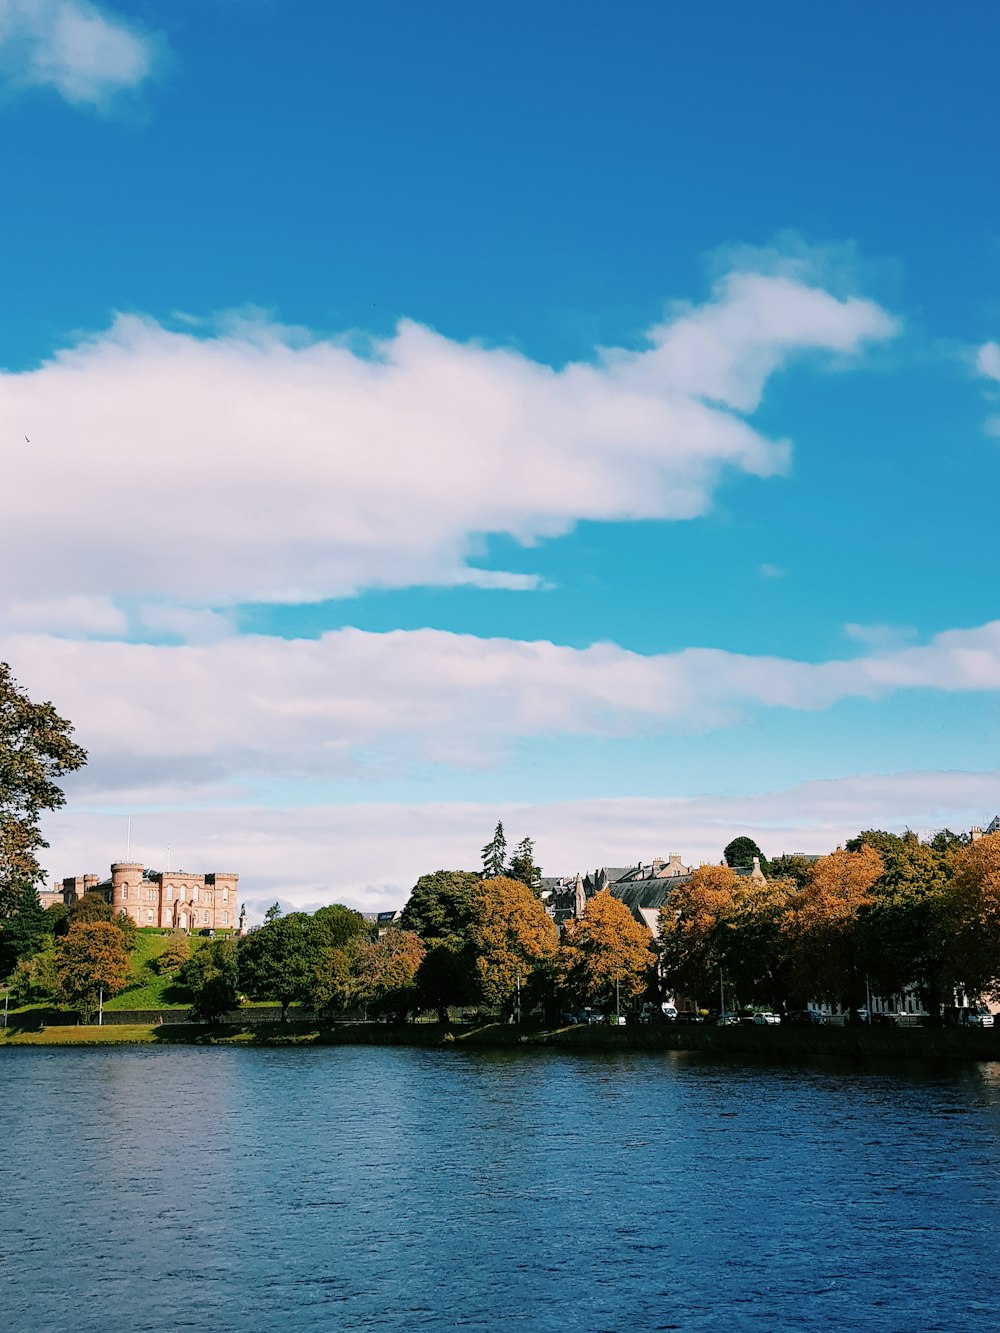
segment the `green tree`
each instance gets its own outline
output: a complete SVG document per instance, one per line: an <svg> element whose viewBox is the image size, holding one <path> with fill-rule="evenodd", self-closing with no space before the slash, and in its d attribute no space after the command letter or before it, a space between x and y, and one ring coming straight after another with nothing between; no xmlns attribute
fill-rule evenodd
<svg viewBox="0 0 1000 1333"><path fill-rule="evenodd" d="M113 923L105 921L85 921L73 925L57 946L55 960L57 993L60 999L75 1009L84 1023L91 1021L98 1008L101 990L106 999L124 989L128 981L128 955L121 931Z"/></svg>
<svg viewBox="0 0 1000 1333"><path fill-rule="evenodd" d="M18 962L9 979L9 996L11 1005L15 1008L54 999L57 989L57 981L55 967L55 950L51 948Z"/></svg>
<svg viewBox="0 0 1000 1333"><path fill-rule="evenodd" d="M787 912L797 890L795 880L773 877L762 883L748 876L740 878L734 886L727 914L721 922L717 938L719 958L727 991L738 1005L765 1004L778 1011L789 999L791 987L790 962L784 926Z"/></svg>
<svg viewBox="0 0 1000 1333"><path fill-rule="evenodd" d="M759 859L760 867L764 874L768 874L766 858L757 843L747 836L737 836L724 848L723 857L726 865L734 869L752 866L755 857Z"/></svg>
<svg viewBox="0 0 1000 1333"><path fill-rule="evenodd" d="M352 967L350 945L344 948L320 945L314 956L312 971L305 998L312 1012L328 1018L338 1013L342 1013L354 1004L356 997L356 981Z"/></svg>
<svg viewBox="0 0 1000 1333"><path fill-rule="evenodd" d="M97 922L112 922L115 918L114 910L101 893L96 891L88 891L71 903L67 911L66 930L77 924Z"/></svg>
<svg viewBox="0 0 1000 1333"><path fill-rule="evenodd" d="M283 917L273 916L242 939L238 945L239 983L246 992L258 1000L277 1000L281 1006L281 1021L287 1021L289 1005L308 997L313 979L315 960L315 938L311 919L307 914L295 912Z"/></svg>
<svg viewBox="0 0 1000 1333"><path fill-rule="evenodd" d="M1000 996L1000 833L985 836L961 850L956 860L954 873L946 890L943 917L945 946L949 972L957 985L972 999L988 993L995 998Z"/></svg>
<svg viewBox="0 0 1000 1333"><path fill-rule="evenodd" d="M517 845L511 859L507 873L510 878L523 882L537 894L541 888L541 869L535 864L534 855L534 844L530 838L526 837Z"/></svg>
<svg viewBox="0 0 1000 1333"><path fill-rule="evenodd" d="M239 966L237 941L231 937L223 937L211 941L197 950L184 965L181 974L182 980L192 993L193 999L191 1014L195 1020L214 1024L236 1008L239 1002Z"/></svg>
<svg viewBox="0 0 1000 1333"><path fill-rule="evenodd" d="M461 946L454 943L426 941L427 951L416 976L417 1008L436 1010L439 1023L448 1022L448 1007L475 1004L479 994L475 972L475 955L470 942Z"/></svg>
<svg viewBox="0 0 1000 1333"><path fill-rule="evenodd" d="M560 964L565 989L575 1002L591 1004L609 1015L620 1001L623 1007L646 989L655 960L649 931L638 923L624 904L605 889L589 899L580 920L570 920L564 929L560 950Z"/></svg>
<svg viewBox="0 0 1000 1333"><path fill-rule="evenodd" d="M356 937L369 933L370 926L361 913L340 904L332 904L321 908L314 913L312 918L314 931L317 944L335 948L342 948Z"/></svg>
<svg viewBox="0 0 1000 1333"><path fill-rule="evenodd" d="M73 727L59 715L51 703L33 703L15 680L8 664L0 662L0 919L10 915L15 898L25 883L37 885L43 875L35 853L47 846L39 831L42 813L61 807L66 799L57 781L83 766L87 753L71 739Z"/></svg>
<svg viewBox="0 0 1000 1333"><path fill-rule="evenodd" d="M12 912L6 919L0 920L0 976L4 975L21 960L27 960L50 944L52 939L49 919L39 901L37 891L32 884L24 883L11 896Z"/></svg>
<svg viewBox="0 0 1000 1333"><path fill-rule="evenodd" d="M507 847L506 838L502 822L498 822L493 837L482 849L482 879L489 879L506 875Z"/></svg>
<svg viewBox="0 0 1000 1333"><path fill-rule="evenodd" d="M880 996L895 996L914 985L931 1015L937 1019L950 987L943 922L953 851L947 843L923 844L912 831L901 836L879 830L866 830L846 844L848 852L867 846L878 852L884 869L872 888L872 901L860 911L859 923L867 974L873 991Z"/></svg>
<svg viewBox="0 0 1000 1333"><path fill-rule="evenodd" d="M399 924L400 928L415 932L429 948L443 942L460 947L468 941L472 910L471 895L482 878L477 872L440 870L423 876L418 879L402 912Z"/></svg>
<svg viewBox="0 0 1000 1333"><path fill-rule="evenodd" d="M818 858L796 853L788 854L784 853L778 857L770 859L767 863L766 876L793 881L800 888L804 886L808 880L812 866Z"/></svg>

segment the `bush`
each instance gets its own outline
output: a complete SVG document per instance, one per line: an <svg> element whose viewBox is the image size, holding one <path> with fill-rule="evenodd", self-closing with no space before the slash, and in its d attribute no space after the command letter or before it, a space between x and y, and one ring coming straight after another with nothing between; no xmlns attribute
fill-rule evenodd
<svg viewBox="0 0 1000 1333"><path fill-rule="evenodd" d="M186 965L190 959L190 948L186 935L173 938L163 952L151 960L150 965L155 972L160 975L166 975L177 971Z"/></svg>

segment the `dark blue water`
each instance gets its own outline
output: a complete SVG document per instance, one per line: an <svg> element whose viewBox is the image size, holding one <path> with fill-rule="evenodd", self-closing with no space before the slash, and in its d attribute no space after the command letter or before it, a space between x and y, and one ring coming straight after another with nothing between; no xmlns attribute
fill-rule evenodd
<svg viewBox="0 0 1000 1333"><path fill-rule="evenodd" d="M891 1330L902 1333L1000 1330L1000 1066L938 1072L839 1067L806 1070L717 1063L682 1055L612 1057L355 1048L311 1050L141 1049L127 1050L0 1050L0 1244L0 1326L5 1333L158 1330L524 1329L529 1330Z"/></svg>

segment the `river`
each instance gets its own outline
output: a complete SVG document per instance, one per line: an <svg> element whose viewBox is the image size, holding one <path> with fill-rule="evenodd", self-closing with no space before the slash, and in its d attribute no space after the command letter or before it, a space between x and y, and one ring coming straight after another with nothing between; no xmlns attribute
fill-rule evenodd
<svg viewBox="0 0 1000 1333"><path fill-rule="evenodd" d="M834 1064L797 1067L728 1063L680 1053L598 1055L344 1047L302 1049L175 1048L0 1050L0 1231L4 1255L0 1323L5 1333L200 1330L516 1329L525 1330L836 1330L840 1333L993 1333L1000 1325L1000 1065L947 1068Z"/></svg>

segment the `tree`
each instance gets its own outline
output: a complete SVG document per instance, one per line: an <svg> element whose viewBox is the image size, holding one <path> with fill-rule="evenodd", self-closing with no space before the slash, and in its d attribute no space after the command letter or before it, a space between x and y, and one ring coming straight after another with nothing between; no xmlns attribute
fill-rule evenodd
<svg viewBox="0 0 1000 1333"><path fill-rule="evenodd" d="M82 1021L89 1022L98 1008L101 990L107 998L124 989L128 981L128 955L121 931L112 922L94 921L74 924L57 945L55 964L57 994L61 1000L76 1009Z"/></svg>
<svg viewBox="0 0 1000 1333"><path fill-rule="evenodd" d="M662 976L668 992L689 997L698 1001L718 992L719 972L727 960L730 941L726 938L728 923L734 919L740 878L729 865L701 867L693 871L689 879L673 888L660 912L658 950Z"/></svg>
<svg viewBox="0 0 1000 1333"><path fill-rule="evenodd" d="M498 822L493 837L482 849L482 879L490 879L506 875L507 843L502 822Z"/></svg>
<svg viewBox="0 0 1000 1333"><path fill-rule="evenodd" d="M50 948L27 959L19 961L11 974L9 982L9 994L10 1002L15 1008L51 999L56 995L57 985L55 966L55 951Z"/></svg>
<svg viewBox="0 0 1000 1333"><path fill-rule="evenodd" d="M242 939L238 949L239 985L256 999L279 1001L281 1007L281 1021L286 1022L290 1003L307 998L313 978L315 941L311 919L307 914L295 912L284 917L273 916Z"/></svg>
<svg viewBox="0 0 1000 1333"><path fill-rule="evenodd" d="M352 970L351 958L348 949L322 945L317 950L306 995L306 1001L313 1012L328 1017L352 1007L355 997L355 980Z"/></svg>
<svg viewBox="0 0 1000 1333"><path fill-rule="evenodd" d="M949 970L955 981L971 999L983 994L1000 995L1000 833L985 836L961 850L956 860L954 874L946 891L944 909L942 914Z"/></svg>
<svg viewBox="0 0 1000 1333"><path fill-rule="evenodd" d="M19 961L29 959L51 942L50 921L40 903L36 889L32 884L24 883L10 897L12 912L6 919L0 920L0 976L4 975Z"/></svg>
<svg viewBox="0 0 1000 1333"><path fill-rule="evenodd" d="M884 869L882 859L874 848L866 844L855 851L840 849L815 861L807 885L792 898L784 924L789 943L795 996L801 1001L817 998L840 1003L854 1012L863 1004L866 992L865 955L860 920L862 910L874 902L872 890Z"/></svg>
<svg viewBox="0 0 1000 1333"><path fill-rule="evenodd" d="M812 866L818 858L801 854L791 853L772 858L767 863L767 877L791 880L799 887L803 887L808 880Z"/></svg>
<svg viewBox="0 0 1000 1333"><path fill-rule="evenodd" d="M340 904L331 904L316 911L312 918L317 945L323 945L334 948L343 948L354 938L369 933L370 926L361 913Z"/></svg>
<svg viewBox="0 0 1000 1333"><path fill-rule="evenodd" d="M427 950L416 979L419 1005L435 1009L441 1022L447 1022L449 1006L472 1003L477 995L471 930L473 913L473 895L481 882L481 876L475 872L442 870L419 877L401 914L400 928L417 934Z"/></svg>
<svg viewBox="0 0 1000 1333"><path fill-rule="evenodd" d="M517 846L511 858L507 873L510 878L523 882L537 894L541 887L541 872L534 860L534 844L530 838L525 837Z"/></svg>
<svg viewBox="0 0 1000 1333"><path fill-rule="evenodd" d="M66 930L77 924L99 922L112 922L115 917L114 910L101 893L94 891L88 891L69 905L66 918Z"/></svg>
<svg viewBox="0 0 1000 1333"><path fill-rule="evenodd" d="M733 890L729 911L720 923L718 951L726 987L738 1005L766 1003L770 1009L780 1010L789 997L790 983L787 938L783 928L789 906L797 890L794 880L773 877L762 883L749 876L739 878Z"/></svg>
<svg viewBox="0 0 1000 1333"><path fill-rule="evenodd" d="M470 942L461 947L457 943L427 941L427 952L416 975L417 1007L436 1010L439 1023L446 1023L449 1017L448 1010L451 1006L460 1006L475 1003L479 994L475 969L475 956Z"/></svg>
<svg viewBox="0 0 1000 1333"><path fill-rule="evenodd" d="M738 836L729 843L724 850L723 857L726 865L734 869L752 866L754 858L758 858L762 871L767 874L767 862L762 851L756 842L747 836Z"/></svg>
<svg viewBox="0 0 1000 1333"><path fill-rule="evenodd" d="M188 937L184 934L178 934L171 938L163 952L151 960L150 966L160 975L168 975L185 967L191 959L191 951Z"/></svg>
<svg viewBox="0 0 1000 1333"><path fill-rule="evenodd" d="M51 703L33 703L17 684L7 663L0 662L0 919L10 915L14 899L24 884L37 885L43 875L35 853L47 846L39 831L41 814L62 806L66 799L57 781L84 765L87 753L71 739L73 727L59 715Z"/></svg>
<svg viewBox="0 0 1000 1333"><path fill-rule="evenodd" d="M588 900L581 919L569 921L564 929L560 953L560 966L565 990L577 1003L589 1003L609 1014L621 1002L626 1004L646 989L654 959L649 931L634 920L626 905L605 889Z"/></svg>
<svg viewBox="0 0 1000 1333"><path fill-rule="evenodd" d="M204 945L184 964L181 977L194 996L190 1014L197 1021L216 1023L236 1008L239 1002L238 945L233 937L222 937Z"/></svg>
<svg viewBox="0 0 1000 1333"><path fill-rule="evenodd" d="M475 955L475 970L480 997L484 1003L510 1011L519 983L524 984L538 964L554 955L558 944L558 931L536 894L522 881L502 876L481 881L472 895L471 939Z"/></svg>
<svg viewBox="0 0 1000 1333"><path fill-rule="evenodd" d="M868 846L878 852L884 866L872 889L872 902L860 911L859 923L867 973L873 990L881 996L896 995L915 985L931 1015L937 1019L948 985L942 917L953 852L949 843L923 844L912 831L900 836L880 830L866 830L846 843L849 852Z"/></svg>
<svg viewBox="0 0 1000 1333"><path fill-rule="evenodd" d="M350 961L356 1002L368 1009L389 1014L398 1022L405 1022L407 1014L417 1003L416 976L427 953L423 943L415 933L393 927L378 938L356 938L352 943Z"/></svg>
<svg viewBox="0 0 1000 1333"><path fill-rule="evenodd" d="M413 931L430 947L443 941L461 945L467 941L471 917L471 895L482 877L475 872L439 870L422 876L418 879L402 912L399 924L402 929Z"/></svg>

